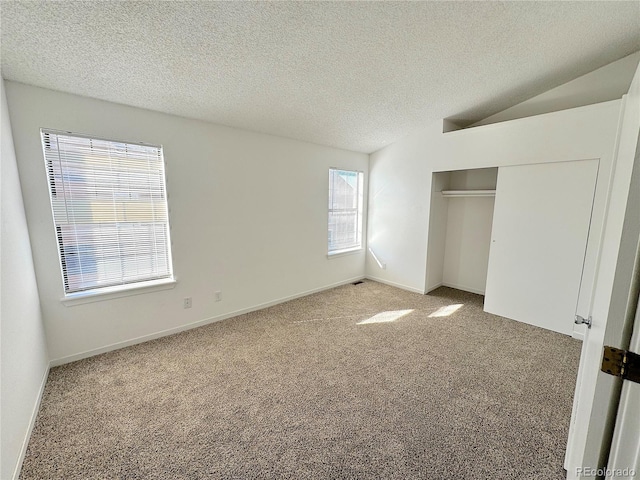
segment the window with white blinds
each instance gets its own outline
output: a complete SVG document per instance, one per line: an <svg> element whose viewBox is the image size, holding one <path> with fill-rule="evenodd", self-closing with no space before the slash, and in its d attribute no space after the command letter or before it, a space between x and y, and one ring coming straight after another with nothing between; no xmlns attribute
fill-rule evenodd
<svg viewBox="0 0 640 480"><path fill-rule="evenodd" d="M334 254L362 248L363 187L363 172L343 170L331 168L329 172L329 205L328 228L328 254Z"/></svg>
<svg viewBox="0 0 640 480"><path fill-rule="evenodd" d="M54 223L56 231L65 294L119 290L157 283L160 279L173 279L163 153L162 147L105 140L87 136L42 129L41 133Z"/></svg>

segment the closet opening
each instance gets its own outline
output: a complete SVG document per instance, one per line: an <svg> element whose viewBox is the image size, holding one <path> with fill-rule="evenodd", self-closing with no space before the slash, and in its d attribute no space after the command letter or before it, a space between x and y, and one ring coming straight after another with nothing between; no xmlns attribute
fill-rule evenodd
<svg viewBox="0 0 640 480"><path fill-rule="evenodd" d="M433 173L429 230L427 277L427 293L441 286L445 286L482 295L485 295L491 238L495 194L498 172L496 168L487 168L437 172Z"/></svg>

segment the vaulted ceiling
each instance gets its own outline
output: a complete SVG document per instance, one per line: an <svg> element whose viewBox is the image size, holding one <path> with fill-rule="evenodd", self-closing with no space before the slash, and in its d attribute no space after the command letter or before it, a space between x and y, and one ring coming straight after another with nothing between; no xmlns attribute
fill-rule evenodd
<svg viewBox="0 0 640 480"><path fill-rule="evenodd" d="M1 5L2 76L10 80L246 129L369 153L432 121L452 116L470 124L640 49L640 1L627 2L163 2L79 2L3 1Z"/></svg>

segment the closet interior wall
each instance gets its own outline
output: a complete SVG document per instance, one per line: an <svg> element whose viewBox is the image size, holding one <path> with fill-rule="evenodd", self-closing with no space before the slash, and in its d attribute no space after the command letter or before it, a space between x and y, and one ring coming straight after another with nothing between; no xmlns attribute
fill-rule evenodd
<svg viewBox="0 0 640 480"><path fill-rule="evenodd" d="M439 172L433 173L431 210L429 232L429 258L433 260L427 267L427 291L442 285L479 294L485 294L491 237L494 203L494 196L480 195L443 196L442 191L478 191L495 190L498 168L483 168L466 170Z"/></svg>

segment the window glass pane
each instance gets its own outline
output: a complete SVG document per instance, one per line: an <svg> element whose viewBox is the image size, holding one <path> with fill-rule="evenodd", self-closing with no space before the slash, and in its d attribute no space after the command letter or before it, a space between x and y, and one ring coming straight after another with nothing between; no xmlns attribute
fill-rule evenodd
<svg viewBox="0 0 640 480"><path fill-rule="evenodd" d="M328 252L334 252L361 247L362 217L362 182L363 174L360 172L330 169L329 174L329 214L328 237Z"/></svg>
<svg viewBox="0 0 640 480"><path fill-rule="evenodd" d="M48 177L53 216L56 229L65 293L69 293L172 277L169 229L162 147L130 144L42 130L43 148Z"/></svg>

